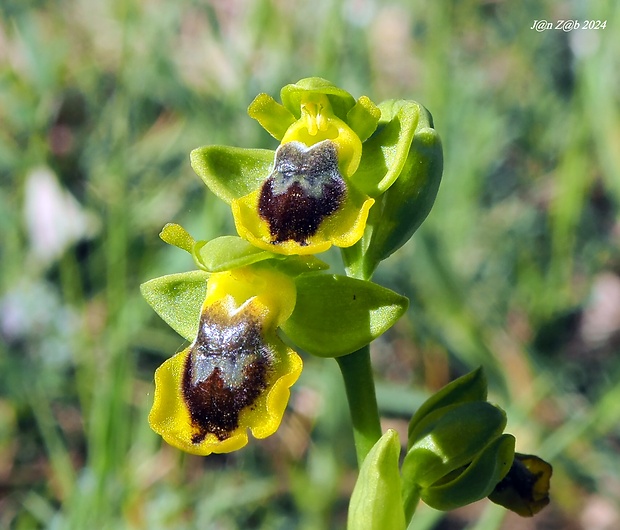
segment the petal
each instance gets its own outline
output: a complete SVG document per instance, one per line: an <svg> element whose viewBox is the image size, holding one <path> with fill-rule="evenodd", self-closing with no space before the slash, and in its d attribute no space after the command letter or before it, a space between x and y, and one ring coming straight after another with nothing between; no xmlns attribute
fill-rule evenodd
<svg viewBox="0 0 620 530"><path fill-rule="evenodd" d="M255 98L248 108L248 113L250 117L257 120L263 128L269 132L276 139L281 140L287 130L296 119L291 112L282 105L278 103L269 95L262 93Z"/></svg>

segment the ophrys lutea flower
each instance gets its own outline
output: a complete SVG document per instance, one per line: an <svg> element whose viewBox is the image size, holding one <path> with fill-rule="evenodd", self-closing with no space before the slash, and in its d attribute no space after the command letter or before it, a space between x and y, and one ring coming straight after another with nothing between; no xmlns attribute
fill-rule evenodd
<svg viewBox="0 0 620 530"><path fill-rule="evenodd" d="M193 167L212 189L231 204L236 227L239 235L257 247L286 255L320 253L332 246L349 247L361 239L373 200L356 186L354 177L362 156L363 142L376 128L381 112L366 96L356 102L350 94L319 78L311 78L282 88L282 105L266 94L260 94L249 107L248 113L281 142L269 165L265 167L262 159L245 171L256 173L262 166L265 172L260 179L254 173L250 179L254 184L245 192L228 197L220 191L228 185L221 183L231 176L220 177L212 172L215 167L204 164L208 155L217 156L220 168L224 152L216 147L197 150L192 154ZM248 156L258 154L257 150L247 150ZM238 164L229 169L242 170Z"/></svg>
<svg viewBox="0 0 620 530"><path fill-rule="evenodd" d="M278 338L276 330L290 315L295 305L295 285L288 276L271 269L252 267L245 267L231 271L211 274L208 281L206 297L202 307L197 336L190 346L162 364L155 373L155 397L149 420L151 427L170 444L189 453L204 455L234 451L248 443L248 428L256 438L265 438L277 430L289 398L289 389L299 376L302 368L301 358Z"/></svg>

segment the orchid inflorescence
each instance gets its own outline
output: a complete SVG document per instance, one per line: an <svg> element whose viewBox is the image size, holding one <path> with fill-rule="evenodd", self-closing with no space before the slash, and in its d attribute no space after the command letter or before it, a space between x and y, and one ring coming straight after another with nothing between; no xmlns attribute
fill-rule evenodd
<svg viewBox="0 0 620 530"><path fill-rule="evenodd" d="M414 101L392 100L376 105L365 95L357 99L324 79L308 78L282 88L280 104L265 93L256 97L247 110L280 144L275 151L224 146L205 146L191 152L192 167L214 194L230 205L238 236L222 236L209 241L196 240L178 224L166 224L159 237L191 254L198 270L156 278L142 285L142 293L157 313L191 345L164 362L156 371L154 403L149 416L150 426L169 444L189 453L204 455L236 451L248 443L248 429L256 439L271 436L279 427L294 384L302 371L302 358L288 344L306 353L338 360L346 385L361 471L349 509L349 528L405 528L420 499L439 509L451 509L487 497L526 516L538 512L548 501L550 466L540 459L515 453L515 437L504 433L506 413L487 401L485 377L480 369L453 382L423 404L411 420L406 456L399 466L400 445L395 431L381 433L368 354L370 343L388 329L407 311L408 299L369 280L378 266L412 236L431 210L441 180L443 152L429 112ZM328 265L314 255L340 246L346 275L330 274Z"/></svg>

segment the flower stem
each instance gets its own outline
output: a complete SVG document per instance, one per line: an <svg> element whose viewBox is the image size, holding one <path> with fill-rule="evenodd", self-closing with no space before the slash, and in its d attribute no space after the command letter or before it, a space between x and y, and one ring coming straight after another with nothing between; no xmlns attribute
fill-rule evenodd
<svg viewBox="0 0 620 530"><path fill-rule="evenodd" d="M369 346L368 345L350 354L337 358L338 363L344 380L354 434L355 445L358 463L360 467L367 454L382 435L370 358Z"/></svg>

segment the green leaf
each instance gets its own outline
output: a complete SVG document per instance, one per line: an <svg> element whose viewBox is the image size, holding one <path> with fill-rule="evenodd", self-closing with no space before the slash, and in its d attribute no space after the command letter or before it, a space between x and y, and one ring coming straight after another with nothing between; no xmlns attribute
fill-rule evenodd
<svg viewBox="0 0 620 530"><path fill-rule="evenodd" d="M317 77L312 77L303 79L294 84L290 84L283 87L280 94L282 103L298 120L301 115L301 105L302 97L307 97L312 94L325 94L330 102L334 114L345 121L348 111L355 106L355 99L346 91L334 85L327 80Z"/></svg>
<svg viewBox="0 0 620 530"><path fill-rule="evenodd" d="M381 117L378 128L374 133L363 145L363 150L359 168L352 178L355 186L371 197L378 197L392 185L400 174L406 161L418 122L423 107L414 101L396 100L391 100L380 103Z"/></svg>
<svg viewBox="0 0 620 530"><path fill-rule="evenodd" d="M275 153L274 151L261 149L248 149L225 146L206 146L193 150L190 155L191 166L213 193L228 204L233 200L244 196L258 188L268 177L272 169Z"/></svg>
<svg viewBox="0 0 620 530"><path fill-rule="evenodd" d="M423 488L420 494L422 500L432 508L445 511L455 509L480 500L488 496L508 472L513 462L515 442L515 437L509 434L504 434L493 441L482 451L476 457L463 471L456 474L448 480L427 488Z"/></svg>
<svg viewBox="0 0 620 530"><path fill-rule="evenodd" d="M193 253L195 260L199 267L209 272L218 272L230 270L262 261L270 259L283 259L284 255L279 255L268 251L257 248L247 241L237 236L222 236L207 242L198 242L194 248Z"/></svg>
<svg viewBox="0 0 620 530"><path fill-rule="evenodd" d="M465 375L458 378L445 386L426 400L418 409L413 416L409 424L409 431L408 448L410 448L413 442L411 434L416 428L422 419L432 412L444 407L469 402L482 401L486 401L487 397L487 384L483 369L479 368Z"/></svg>
<svg viewBox="0 0 620 530"><path fill-rule="evenodd" d="M400 446L396 431L389 429L373 447L362 464L359 475L350 500L347 526L347 530L375 530L379 529L402 530L406 529L405 518L401 501L401 490L400 477L398 469Z"/></svg>
<svg viewBox="0 0 620 530"><path fill-rule="evenodd" d="M310 353L322 357L337 357L351 353L368 344L392 326L405 311L408 305L408 299L388 289L373 283L337 275L311 274L298 277L296 281L297 291L297 300L294 312L282 327L287 336L298 346Z"/></svg>
<svg viewBox="0 0 620 530"><path fill-rule="evenodd" d="M206 296L207 280L209 274L203 271L193 271L160 277L142 284L140 288L142 295L164 321L183 337L190 342L194 340L197 334L201 309Z"/></svg>
<svg viewBox="0 0 620 530"><path fill-rule="evenodd" d="M404 460L402 469L403 479L406 483L416 484L424 488L429 486L456 469L471 462L482 449L502 433L506 424L506 415L502 410L486 402L477 401L448 406L434 411L425 416L410 434L412 444Z"/></svg>

